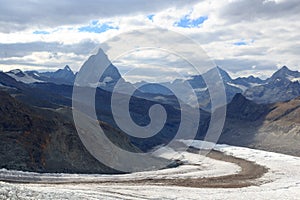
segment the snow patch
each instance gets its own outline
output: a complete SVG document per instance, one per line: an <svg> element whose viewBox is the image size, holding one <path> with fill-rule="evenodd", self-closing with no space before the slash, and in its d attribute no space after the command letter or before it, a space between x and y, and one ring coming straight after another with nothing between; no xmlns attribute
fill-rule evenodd
<svg viewBox="0 0 300 200"><path fill-rule="evenodd" d="M106 83L110 82L114 79L112 77L108 76L104 78L103 82Z"/></svg>
<svg viewBox="0 0 300 200"><path fill-rule="evenodd" d="M15 69L8 72L14 74L22 73L23 72L19 69Z"/></svg>
<svg viewBox="0 0 300 200"><path fill-rule="evenodd" d="M236 84L228 82L227 83L228 85L241 89L244 93L248 88L245 86Z"/></svg>
<svg viewBox="0 0 300 200"><path fill-rule="evenodd" d="M158 96L154 97L154 100L167 100L165 97L161 96Z"/></svg>
<svg viewBox="0 0 300 200"><path fill-rule="evenodd" d="M40 75L36 73L33 73L35 76L40 77Z"/></svg>
<svg viewBox="0 0 300 200"><path fill-rule="evenodd" d="M27 74L25 73L24 72L25 76L24 77L20 77L15 75L16 74L12 74L8 73L8 75L16 80L16 81L21 82L28 84L38 82L43 82L43 81L35 79Z"/></svg>
<svg viewBox="0 0 300 200"><path fill-rule="evenodd" d="M299 82L300 84L300 76L299 78L294 78L290 80L293 82Z"/></svg>

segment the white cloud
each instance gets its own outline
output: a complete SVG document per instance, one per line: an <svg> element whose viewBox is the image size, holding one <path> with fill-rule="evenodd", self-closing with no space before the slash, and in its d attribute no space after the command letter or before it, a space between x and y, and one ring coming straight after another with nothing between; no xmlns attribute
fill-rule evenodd
<svg viewBox="0 0 300 200"><path fill-rule="evenodd" d="M150 0L152 1L144 0L109 0L111 1L104 0L92 1L94 0L76 1L69 0L61 1L51 1L47 0L43 1L30 1L8 0L1 0L0 15L0 30L3 32L11 32L33 27L37 28L54 27L65 25L75 25L85 23L94 19L105 19L115 17L133 16L142 13L148 13L157 12L165 9L171 6L174 7L183 7L194 4L199 1L193 0L187 0L183 1L179 0Z"/></svg>
<svg viewBox="0 0 300 200"><path fill-rule="evenodd" d="M266 76L272 71L276 70L278 65L286 65L295 70L299 70L300 36L300 2L296 0L278 0L274 1L256 0L242 0L236 1L228 0L220 1L216 0L202 1L136 1L123 1L119 0L108 2L101 1L93 6L90 1L82 3L68 1L65 3L52 1L44 4L28 2L21 10L16 1L2 1L0 11L0 43L1 48L0 57L8 58L12 56L11 60L4 60L0 62L1 69L10 66L16 65L20 68L27 68L31 65L42 68L58 66L62 66L67 62L77 70L93 49L99 47L103 41L116 35L134 29L153 27L161 27L182 33L199 43L207 53L217 64L235 74L247 74L251 73L261 76ZM114 26L120 28L117 30L109 30L100 34L84 32L79 32L78 28L89 24L93 20L97 20L101 23L112 22ZM193 20L203 16L209 17L200 27L188 28L175 27L174 23L179 21L186 14ZM48 52L60 54L60 59L51 60L46 56L42 64L40 52ZM32 33L37 30L51 32L46 35L37 35ZM162 65L175 64L174 60L165 59ZM246 45L238 46L233 44L240 41L245 41ZM152 20L148 19L148 14L153 14ZM140 56L139 60L144 61L144 57ZM189 53L194 53L192 48ZM31 12L34 8L37 12Z"/></svg>

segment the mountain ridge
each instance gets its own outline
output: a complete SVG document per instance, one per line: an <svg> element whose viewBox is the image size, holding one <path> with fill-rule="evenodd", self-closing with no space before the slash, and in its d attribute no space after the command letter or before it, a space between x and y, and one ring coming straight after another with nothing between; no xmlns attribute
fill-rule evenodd
<svg viewBox="0 0 300 200"><path fill-rule="evenodd" d="M300 77L299 72L289 70L286 66L276 72L268 79L262 80L253 76L241 78L232 79L228 73L217 66L219 74L223 79L227 96L227 115L226 124L220 141L237 145L259 147L272 149L271 144L276 144L276 140L269 143L261 137L269 138L265 133L275 132L285 138L286 143L292 143L290 135L284 135L285 132L289 132L291 127L298 127L298 121L287 120L290 118L298 116L298 108L291 106L286 106L291 109L277 109L276 105L286 105L293 99L300 96L297 92L299 88L299 82L295 80ZM192 85L202 106L201 108L205 108L209 106L209 91L202 76L194 76L190 79L186 80L176 80L171 83L165 83L165 88L159 88L162 93L169 92L166 88L170 87L177 87L178 91L182 92L181 97L184 98L179 98L171 93L169 94L152 93L148 91L137 90L131 98L130 102L131 116L137 124L144 125L149 124L148 110L150 106L158 103L164 106L169 114L173 115L167 122L165 127L156 138L152 138L147 142L138 140L134 138L130 138L133 143L143 150L147 151L157 145L168 142L172 137L172 133L177 130L180 123L179 102L186 103L184 97L187 83ZM58 84L49 82L24 83L16 80L6 73L0 72L0 89L7 91L21 101L26 104L44 108L59 108L72 106L72 96L73 86L66 84ZM90 84L88 79L86 89L96 89L96 110L99 120L104 121L116 129L117 127L112 116L111 108L109 107L113 88L118 81L125 82L115 66L114 67L100 50L97 54L92 56L89 64L94 64L93 59L99 59L106 58L107 63L109 63L109 69L104 77L99 77L99 82ZM198 137L201 139L207 130L209 123L211 111L207 111L200 109L201 115L200 127L198 131ZM291 153L287 146L282 146L280 151ZM17 76L24 77L20 70L12 71ZM106 87L99 87L103 81L109 83ZM202 75L211 78L210 71ZM150 90L158 86L149 84ZM63 69L69 71L68 66ZM96 65L95 69L102 66ZM283 126L290 123L289 127ZM294 148L297 155L298 149ZM276 114L271 111L277 110ZM295 134L296 128L291 135ZM112 81L106 78L111 77ZM269 101L261 101L265 99Z"/></svg>
<svg viewBox="0 0 300 200"><path fill-rule="evenodd" d="M300 96L291 100L283 102L267 104L259 104L247 99L240 94L238 94L233 99L233 101L227 106L228 110L225 124L223 132L218 143L224 143L233 145L242 146L287 154L296 156L300 156L300 149L299 145L300 137Z"/></svg>
<svg viewBox="0 0 300 200"><path fill-rule="evenodd" d="M80 140L73 123L66 115L71 116L71 111L65 110L63 115L55 110L36 108L26 105L12 97L6 92L0 91L0 98L1 102L0 107L0 168L28 171L60 173L121 173L104 165L91 156L89 152L84 147ZM121 132L113 128L106 123L100 121L100 124L114 142L116 142L124 148L133 151L140 151L131 144L126 136ZM111 155L102 155L106 157Z"/></svg>

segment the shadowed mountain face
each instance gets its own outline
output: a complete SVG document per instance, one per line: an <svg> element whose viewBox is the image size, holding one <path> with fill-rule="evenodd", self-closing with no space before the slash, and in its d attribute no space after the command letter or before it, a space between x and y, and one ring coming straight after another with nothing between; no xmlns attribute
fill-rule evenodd
<svg viewBox="0 0 300 200"><path fill-rule="evenodd" d="M234 119L250 121L254 121L258 120L268 113L269 109L269 106L258 104L255 103L247 99L241 94L236 94L231 102L231 103L228 104L227 109L227 118Z"/></svg>
<svg viewBox="0 0 300 200"><path fill-rule="evenodd" d="M300 140L300 98L298 98L285 102L273 104L257 104L247 99L238 93L228 107L228 112L224 130L220 139L219 143L223 143L241 146L244 146L262 149L264 150L290 154L293 155L300 156L300 148L299 144Z"/></svg>
<svg viewBox="0 0 300 200"><path fill-rule="evenodd" d="M81 142L72 121L70 110L66 109L61 109L57 111L52 111L48 109L41 109L29 107L18 101L5 92L0 92L0 168L30 171L45 172L89 173L116 173L118 172L105 166L90 155ZM138 151L138 149L131 144L126 136L121 132L114 129L106 123L100 122L100 124L112 141L121 147L130 151ZM112 156L107 153L102 156Z"/></svg>
<svg viewBox="0 0 300 200"><path fill-rule="evenodd" d="M255 138L257 142L256 147L260 147L264 149L269 150L286 153L294 155L300 156L300 144L299 146L300 138L300 98L298 98L291 100L287 102L279 103L272 105L269 113L265 116L265 120L263 126L261 126Z"/></svg>

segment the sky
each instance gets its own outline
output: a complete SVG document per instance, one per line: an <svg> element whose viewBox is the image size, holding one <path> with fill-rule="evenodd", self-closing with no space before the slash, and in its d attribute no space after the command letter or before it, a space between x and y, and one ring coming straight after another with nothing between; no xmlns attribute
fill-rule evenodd
<svg viewBox="0 0 300 200"><path fill-rule="evenodd" d="M300 0L177 0L99 0L73 1L69 0L55 1L47 0L43 1L33 0L24 1L8 0L0 0L0 70L6 71L17 68L24 70L30 70L51 71L68 65L75 71L79 70L86 59L108 39L128 31L146 28L165 28L187 36L197 42L215 64L228 71L232 77L253 75L265 78L284 65L293 70L299 70L300 38ZM163 64L155 66L156 70L161 71L162 76L165 67L172 63L165 59ZM127 56L128 59L139 59L137 55ZM151 55L155 57L157 53L149 52L144 55ZM136 67L142 67L141 63L135 61ZM145 62L145 58L141 56L141 62ZM190 54L194 53L192 48ZM163 55L161 59L167 57Z"/></svg>

